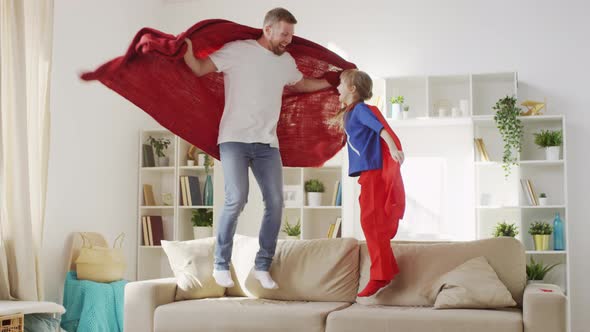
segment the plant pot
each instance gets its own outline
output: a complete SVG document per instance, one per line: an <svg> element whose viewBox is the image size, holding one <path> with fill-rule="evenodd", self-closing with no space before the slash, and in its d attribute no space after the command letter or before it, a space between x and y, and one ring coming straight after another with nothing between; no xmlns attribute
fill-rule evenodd
<svg viewBox="0 0 590 332"><path fill-rule="evenodd" d="M402 118L405 120L409 118L409 111L403 111L402 114Z"/></svg>
<svg viewBox="0 0 590 332"><path fill-rule="evenodd" d="M551 147L547 147L545 148L546 156L546 160L554 161L559 160L560 160L560 146L553 146Z"/></svg>
<svg viewBox="0 0 590 332"><path fill-rule="evenodd" d="M533 235L534 245L534 250L539 251L545 251L549 250L550 235Z"/></svg>
<svg viewBox="0 0 590 332"><path fill-rule="evenodd" d="M205 238L212 237L212 227L208 227L196 226L198 227L193 227L194 240L195 239L200 239Z"/></svg>
<svg viewBox="0 0 590 332"><path fill-rule="evenodd" d="M161 167L165 167L169 166L169 158L167 157L159 157L158 160L158 166Z"/></svg>
<svg viewBox="0 0 590 332"><path fill-rule="evenodd" d="M292 240L299 240L300 238L300 236L287 236L287 239Z"/></svg>
<svg viewBox="0 0 590 332"><path fill-rule="evenodd" d="M539 204L540 206L544 206L548 205L548 199L547 197L541 198L543 197L539 197L538 200L539 200Z"/></svg>
<svg viewBox="0 0 590 332"><path fill-rule="evenodd" d="M542 280L527 280L527 285L530 284L540 284L545 282Z"/></svg>
<svg viewBox="0 0 590 332"><path fill-rule="evenodd" d="M197 159L197 165L200 166L204 166L205 164L205 157L207 157L203 154L198 154Z"/></svg>
<svg viewBox="0 0 590 332"><path fill-rule="evenodd" d="M195 161L193 160L187 160L187 166L193 166L195 165Z"/></svg>
<svg viewBox="0 0 590 332"><path fill-rule="evenodd" d="M308 192L307 195L308 206L321 206L322 199L323 193L319 192Z"/></svg>
<svg viewBox="0 0 590 332"><path fill-rule="evenodd" d="M403 115L402 116L403 110L403 105L398 103L394 103L396 104L392 104L391 109L392 111L391 118L395 120L399 120L402 119Z"/></svg>

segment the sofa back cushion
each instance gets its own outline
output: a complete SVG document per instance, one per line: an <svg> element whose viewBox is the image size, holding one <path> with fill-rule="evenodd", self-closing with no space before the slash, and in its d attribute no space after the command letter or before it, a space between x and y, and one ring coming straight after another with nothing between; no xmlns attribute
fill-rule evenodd
<svg viewBox="0 0 590 332"><path fill-rule="evenodd" d="M357 302L363 304L373 304L399 306L430 306L434 305L434 300L426 295L436 280L446 273L473 258L484 256L499 278L509 291L516 302L521 306L524 289L526 285L526 266L525 251L520 241L513 238L497 238L466 242L428 243L400 243L392 242L393 251L400 269L400 272L389 285L375 296L367 298L357 298ZM365 286L369 279L370 260L367 249L366 243L362 242L360 246L360 271L359 290Z"/></svg>
<svg viewBox="0 0 590 332"><path fill-rule="evenodd" d="M283 240L279 240L270 272L272 277L279 284L279 289L273 290L263 289L253 275L254 267L254 260L259 247L258 238L235 235L232 259L232 272L236 286L227 290L227 296L244 296L280 300L306 301L343 302L354 302L357 293L359 276L358 267L359 262L358 241L354 239Z"/></svg>

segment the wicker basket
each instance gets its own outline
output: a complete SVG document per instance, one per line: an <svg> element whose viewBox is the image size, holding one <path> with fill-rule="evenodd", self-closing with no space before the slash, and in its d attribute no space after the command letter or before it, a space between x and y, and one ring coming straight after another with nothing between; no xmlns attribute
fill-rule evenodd
<svg viewBox="0 0 590 332"><path fill-rule="evenodd" d="M0 316L0 332L24 332L24 314L12 314L14 315Z"/></svg>

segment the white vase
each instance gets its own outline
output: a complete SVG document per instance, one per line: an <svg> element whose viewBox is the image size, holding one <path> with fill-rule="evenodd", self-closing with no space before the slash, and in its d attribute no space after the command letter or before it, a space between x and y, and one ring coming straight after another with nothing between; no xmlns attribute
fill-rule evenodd
<svg viewBox="0 0 590 332"><path fill-rule="evenodd" d="M322 198L323 193L319 192L308 192L307 194L308 206L321 206Z"/></svg>
<svg viewBox="0 0 590 332"><path fill-rule="evenodd" d="M409 111L403 111L402 114L403 119L405 120L409 118Z"/></svg>
<svg viewBox="0 0 590 332"><path fill-rule="evenodd" d="M298 240L299 238L299 236L287 236L287 239L292 240Z"/></svg>
<svg viewBox="0 0 590 332"><path fill-rule="evenodd" d="M200 239L205 238L212 237L212 227L208 227L196 226L198 227L193 227L194 240L195 239Z"/></svg>
<svg viewBox="0 0 590 332"><path fill-rule="evenodd" d="M463 99L459 102L462 115L462 116L466 117L469 116L469 100Z"/></svg>
<svg viewBox="0 0 590 332"><path fill-rule="evenodd" d="M187 160L187 166L194 166L195 163L194 160Z"/></svg>
<svg viewBox="0 0 590 332"><path fill-rule="evenodd" d="M560 156L560 146L553 146L551 147L547 147L545 148L546 154L546 160L554 161L559 160Z"/></svg>
<svg viewBox="0 0 590 332"><path fill-rule="evenodd" d="M539 205L542 206L547 206L548 198L546 197L542 198L544 197L540 197L538 198L539 202Z"/></svg>
<svg viewBox="0 0 590 332"><path fill-rule="evenodd" d="M395 120L399 120L402 119L403 115L402 116L403 105L398 103L394 103L391 107L392 111L391 118Z"/></svg>
<svg viewBox="0 0 590 332"><path fill-rule="evenodd" d="M167 157L159 157L158 160L158 166L161 167L165 167L169 166L169 158Z"/></svg>
<svg viewBox="0 0 590 332"><path fill-rule="evenodd" d="M527 284L541 284L545 282L542 280L527 280Z"/></svg>

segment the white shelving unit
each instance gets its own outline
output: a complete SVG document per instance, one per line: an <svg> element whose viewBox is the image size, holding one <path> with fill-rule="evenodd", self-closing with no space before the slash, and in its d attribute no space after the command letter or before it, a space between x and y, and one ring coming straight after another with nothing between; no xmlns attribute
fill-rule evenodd
<svg viewBox="0 0 590 332"><path fill-rule="evenodd" d="M215 235L218 218L223 208L224 196L223 174L220 161L216 161L209 171L212 176L214 191L213 206L182 206L180 194L180 176L193 175L199 178L201 194L206 178L205 166L187 166L187 152L192 145L165 129L143 130L139 136L139 148L140 154L139 163L137 235L138 246L137 263L137 279L142 280L172 276L165 253L160 246L147 246L143 244L141 217L151 215L162 216L164 224L164 239L181 241L194 239L191 221L192 210L201 208L213 209L213 231ZM323 238L327 236L329 225L342 215L342 206L332 206L331 200L334 194L334 184L342 178L342 154L340 153L322 167L312 168L283 167L284 185L299 185L302 202L297 206L284 208L281 229L287 219L292 226L299 220L301 224L301 239ZM248 202L238 221L237 234L258 236L264 207L258 185L251 171ZM166 153L170 161L170 166L144 167L142 146L151 135L155 138L166 137L172 142ZM324 183L325 189L321 206L313 207L306 205L304 186L305 180L318 179ZM152 184L156 206L145 206L143 199L143 184ZM162 193L171 193L173 197L173 205L163 206ZM286 234L281 232L278 238L285 238Z"/></svg>
<svg viewBox="0 0 590 332"><path fill-rule="evenodd" d="M373 92L383 94L387 107L382 111L401 140L406 154L406 161L402 168L407 194L405 220L401 220L397 240L471 240L492 237L492 231L497 222L506 221L516 223L520 233L518 237L526 247L527 261L531 257L546 264L563 263L548 274L545 281L559 285L569 295L569 250L567 184L567 167L566 120L563 115L548 113L541 115L520 117L524 127L524 134L518 167L514 167L510 176L505 179L502 164L503 142L495 123L492 108L501 97L518 95L518 75L514 72L386 78L378 80ZM541 220L551 223L557 211L564 223L565 251L535 251L528 229L532 221ZM542 129L563 130L562 158L557 161L547 161L543 150L535 146L533 133ZM360 210L356 201L360 189L355 181L347 181L346 192L351 194L344 210L345 233L360 239L364 238L358 223ZM549 196L549 206L530 206L521 186L520 179L530 179L537 194L544 192ZM391 120L391 97L405 96L405 105L410 107L408 120ZM479 161L473 138L483 138L491 161ZM460 100L467 100L469 107L467 114L451 117L452 106L460 109ZM438 109L447 106L446 116L440 116ZM489 203L482 204L482 194L488 194ZM404 233L404 227L412 231Z"/></svg>

